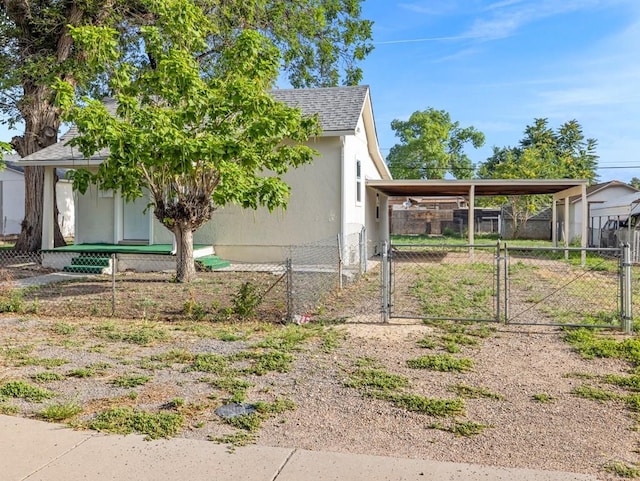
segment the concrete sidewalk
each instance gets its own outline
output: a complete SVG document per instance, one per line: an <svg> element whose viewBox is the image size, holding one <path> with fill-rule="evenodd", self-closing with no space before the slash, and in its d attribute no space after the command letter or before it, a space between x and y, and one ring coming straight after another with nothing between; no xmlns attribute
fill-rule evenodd
<svg viewBox="0 0 640 481"><path fill-rule="evenodd" d="M315 452L296 449L250 446L239 448L233 453L228 453L225 447L211 442L180 439L146 441L140 436L105 435L89 431L76 431L54 424L0 415L0 479L4 481L73 481L80 480L103 481L303 481L383 481L478 481L511 480L526 481L592 481L597 478L582 474L487 467L477 465L326 452Z"/></svg>

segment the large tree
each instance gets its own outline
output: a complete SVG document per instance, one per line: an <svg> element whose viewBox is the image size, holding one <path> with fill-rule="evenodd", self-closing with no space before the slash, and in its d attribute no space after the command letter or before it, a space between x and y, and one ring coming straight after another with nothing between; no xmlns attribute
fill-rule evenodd
<svg viewBox="0 0 640 481"><path fill-rule="evenodd" d="M485 136L473 127L460 127L459 122L453 122L450 116L446 111L429 108L427 110L414 112L407 121L395 119L390 125L401 142L392 147L387 157L387 163L394 178L399 179L443 179L448 172L456 178L467 179L473 177L474 167L464 150L466 144L470 143L475 149L484 145Z"/></svg>
<svg viewBox="0 0 640 481"><path fill-rule="evenodd" d="M582 128L576 120L565 122L555 130L549 127L547 118L539 118L525 128L524 135L517 147L494 147L492 156L480 166L478 173L479 178L502 179L556 179L561 178L586 179L591 183L596 181L598 156L596 152L597 140L590 138L585 138ZM549 196L533 195L524 196L514 195L507 198L498 198L498 202L509 204L514 224L514 237L517 237L528 220L549 205Z"/></svg>
<svg viewBox="0 0 640 481"><path fill-rule="evenodd" d="M11 140L12 147L23 157L55 143L60 125L60 109L54 104L51 86L54 78L59 77L82 91L90 91L99 96L105 93L106 79L104 72L86 69L85 53L69 36L69 26L107 26L119 29L128 60L138 65L154 64L155 60L139 47L140 26L153 24L156 19L142 0L3 0L0 4L0 111L4 122L11 126L22 125L25 131ZM371 22L360 18L362 0L292 0L288 1L260 0L249 2L242 0L192 0L204 9L213 27L207 40L208 48L201 53L200 64L211 74L219 56L233 41L238 32L247 29L256 29L269 37L281 51L282 67L294 87L328 86L340 83L356 84L363 75L357 64L371 51ZM39 167L27 167L25 171L26 190L25 205L26 214L16 248L23 250L38 250L41 244L44 171ZM65 241L56 225L55 244L60 246Z"/></svg>
<svg viewBox="0 0 640 481"><path fill-rule="evenodd" d="M61 80L55 85L66 119L74 123L81 134L71 141L88 157L107 147L110 154L96 172L80 169L73 174L74 186L84 193L90 183L98 184L101 189L119 189L126 199L134 199L149 191L153 211L157 219L174 234L177 242L177 281L188 282L194 278L193 233L210 218L217 207L233 202L248 209L266 206L269 210L286 206L290 190L281 177L289 169L311 161L315 152L303 142L320 133L316 117L304 118L299 110L278 102L268 93L278 77L280 62L279 51L270 40L256 31L246 30L239 34L204 72L200 60L208 48L206 40L214 27L201 8L189 0L143 0L155 19L154 24L141 29L143 47L154 60L153 65L138 66L127 60L118 46L116 29L95 27L73 28L71 34L85 52L88 67L106 69L110 79L109 85L117 101L115 116L102 101L76 98L73 86Z"/></svg>

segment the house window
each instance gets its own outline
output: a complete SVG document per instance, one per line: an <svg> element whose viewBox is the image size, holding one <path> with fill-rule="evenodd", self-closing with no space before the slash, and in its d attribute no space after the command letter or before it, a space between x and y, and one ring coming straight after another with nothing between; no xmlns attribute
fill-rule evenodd
<svg viewBox="0 0 640 481"><path fill-rule="evenodd" d="M380 220L380 202L379 195L380 194L376 193L376 203L375 216L375 220L378 221Z"/></svg>
<svg viewBox="0 0 640 481"><path fill-rule="evenodd" d="M362 180L361 161L357 159L356 164L356 203L359 204L362 202Z"/></svg>

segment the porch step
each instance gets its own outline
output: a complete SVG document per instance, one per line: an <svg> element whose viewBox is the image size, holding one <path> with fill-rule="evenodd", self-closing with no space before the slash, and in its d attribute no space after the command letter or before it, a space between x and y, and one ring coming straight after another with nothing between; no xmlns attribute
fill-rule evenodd
<svg viewBox="0 0 640 481"><path fill-rule="evenodd" d="M71 265L64 266L63 271L66 272L80 273L95 274L102 274L110 271L111 263L111 259L108 257L99 257L86 255L77 257L73 257L71 261Z"/></svg>
<svg viewBox="0 0 640 481"><path fill-rule="evenodd" d="M225 260L221 259L217 256L213 255L207 255L209 256L198 257L195 261L197 266L206 271L211 271L223 268L230 266L230 261Z"/></svg>

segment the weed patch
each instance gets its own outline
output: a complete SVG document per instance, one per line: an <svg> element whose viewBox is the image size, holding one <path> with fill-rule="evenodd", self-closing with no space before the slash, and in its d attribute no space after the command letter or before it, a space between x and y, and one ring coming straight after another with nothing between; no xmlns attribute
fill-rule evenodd
<svg viewBox="0 0 640 481"><path fill-rule="evenodd" d="M480 398L484 398L498 400L502 400L505 398L501 395L493 392L485 388L481 387L469 386L462 384L455 384L457 385L449 386L449 390L455 393L459 396L463 398L476 399Z"/></svg>
<svg viewBox="0 0 640 481"><path fill-rule="evenodd" d="M30 384L23 381L9 381L0 385L0 400L7 398L20 398L32 402L41 402L47 399L54 397L54 393L48 390Z"/></svg>
<svg viewBox="0 0 640 481"><path fill-rule="evenodd" d="M184 416L179 413L151 413L137 410L127 407L119 407L106 410L98 414L87 425L90 429L118 434L129 434L134 432L145 435L147 439L168 438L176 435L180 430L184 423Z"/></svg>
<svg viewBox="0 0 640 481"><path fill-rule="evenodd" d="M35 382L39 383L43 383L62 380L66 377L58 373L47 371L43 372L37 373L31 376L31 379Z"/></svg>
<svg viewBox="0 0 640 481"><path fill-rule="evenodd" d="M473 366L473 360L466 358L456 358L447 354L439 354L437 355L432 355L422 356L414 359L410 359L406 361L407 366L414 369L425 369L443 372L462 372L469 371Z"/></svg>
<svg viewBox="0 0 640 481"><path fill-rule="evenodd" d="M65 421L73 417L82 412L82 409L80 405L74 402L70 402L68 403L51 405L38 413L38 417L53 422Z"/></svg>
<svg viewBox="0 0 640 481"><path fill-rule="evenodd" d="M555 398L554 398L550 395L546 393L537 393L531 396L533 401L541 403L550 403L555 401Z"/></svg>
<svg viewBox="0 0 640 481"><path fill-rule="evenodd" d="M578 387L572 390L572 394L583 398L601 402L605 402L619 399L620 396L612 392L608 391L585 384Z"/></svg>
<svg viewBox="0 0 640 481"><path fill-rule="evenodd" d="M437 417L445 417L459 415L463 414L465 406L463 399L448 399L428 398L420 395L419 394L391 394L388 399L396 406L410 411Z"/></svg>
<svg viewBox="0 0 640 481"><path fill-rule="evenodd" d="M124 328L112 322L108 322L100 325L94 328L93 332L96 337L115 342L122 342L146 346L150 345L154 343L168 340L169 336L164 328L158 324L146 324Z"/></svg>
<svg viewBox="0 0 640 481"><path fill-rule="evenodd" d="M455 421L448 425L444 425L440 423L435 423L429 426L431 429L435 429L452 433L457 436L472 436L481 434L486 429L492 427L492 426L472 421Z"/></svg>
<svg viewBox="0 0 640 481"><path fill-rule="evenodd" d="M261 352L254 351L250 352L243 352L233 356L233 360L245 360L250 362L252 365L241 370L245 374L254 374L260 376L264 375L270 372L276 372L285 373L289 371L295 359L293 355L287 352L277 351L273 351Z"/></svg>
<svg viewBox="0 0 640 481"><path fill-rule="evenodd" d="M124 375L126 376L121 376L111 381L111 384L118 387L129 388L137 387L145 384L151 380L151 376L146 376Z"/></svg>
<svg viewBox="0 0 640 481"><path fill-rule="evenodd" d="M222 374L228 367L229 362L226 357L221 355L208 353L206 354L197 354L190 366L186 367L186 371L193 371Z"/></svg>
<svg viewBox="0 0 640 481"><path fill-rule="evenodd" d="M386 372L382 370L374 369L359 369L350 374L349 378L343 383L347 387L354 388L364 392L370 392L371 390L389 392L405 387L409 385L409 380L403 376Z"/></svg>
<svg viewBox="0 0 640 481"><path fill-rule="evenodd" d="M14 415L18 413L20 409L16 406L0 402L0 414L3 415Z"/></svg>
<svg viewBox="0 0 640 481"><path fill-rule="evenodd" d="M619 461L612 461L614 462L607 463L604 467L605 470L614 474L620 477L630 479L640 478L640 466L626 463Z"/></svg>

